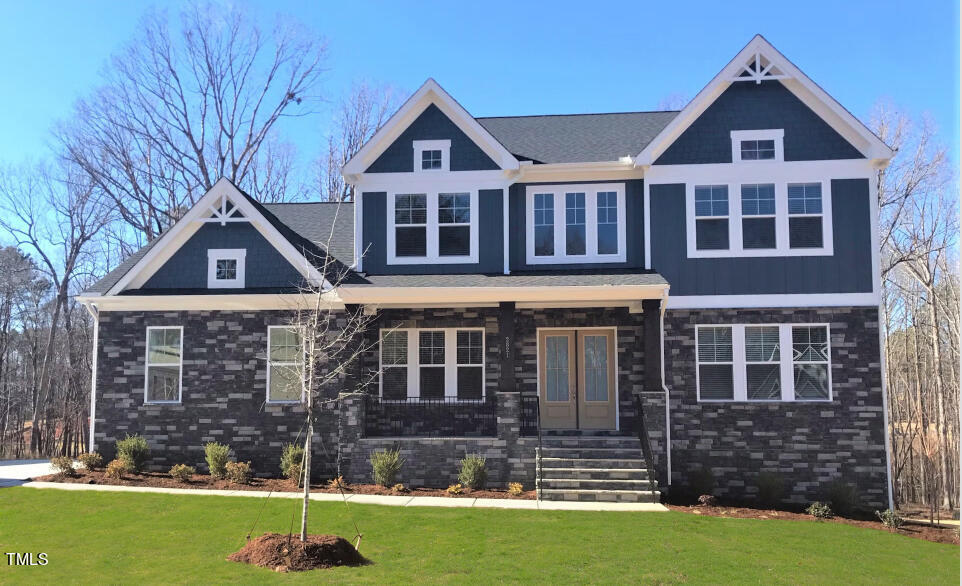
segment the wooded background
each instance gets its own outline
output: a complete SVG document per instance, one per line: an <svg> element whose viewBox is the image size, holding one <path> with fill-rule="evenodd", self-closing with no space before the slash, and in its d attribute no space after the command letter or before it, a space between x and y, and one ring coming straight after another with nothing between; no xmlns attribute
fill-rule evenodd
<svg viewBox="0 0 962 586"><path fill-rule="evenodd" d="M262 201L352 200L353 192L340 176L339 169L400 105L401 93L388 86L359 82L340 100L323 95L325 41L315 33L285 22L267 32L238 9L217 8L217 27L208 6L198 4L182 13L177 27L162 13L147 14L132 42L109 61L98 87L78 100L73 113L52 131L53 155L38 164L0 168L0 313L0 457L74 455L87 450L91 380L92 316L73 297L176 220L223 175ZM878 178L882 302L880 312L891 443L893 488L896 501L957 509L959 490L959 348L960 332L958 172L934 126L918 115L880 104L868 124L898 154ZM283 138L278 121L292 117L309 118L334 110L325 152L307 174L294 168L293 146Z"/></svg>

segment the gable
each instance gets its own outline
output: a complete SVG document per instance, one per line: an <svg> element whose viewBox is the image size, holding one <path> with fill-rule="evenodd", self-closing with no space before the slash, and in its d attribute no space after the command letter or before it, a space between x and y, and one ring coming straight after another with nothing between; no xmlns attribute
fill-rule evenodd
<svg viewBox="0 0 962 586"><path fill-rule="evenodd" d="M245 266L245 289L290 289L303 285L304 279L300 272L278 252L276 248L249 223L229 223L222 225L215 223L207 223L202 226L141 286L141 290L208 289L208 249L241 249L246 251ZM223 294L232 291L220 289Z"/></svg>
<svg viewBox="0 0 962 586"><path fill-rule="evenodd" d="M450 171L499 170L498 165L448 117L432 102L364 172L371 173L402 172L413 172L413 163L414 155L413 140L450 140Z"/></svg>
<svg viewBox="0 0 962 586"><path fill-rule="evenodd" d="M784 161L794 161L865 158L858 150L778 80L769 80L759 83L743 82L731 84L664 152L653 164L660 165L712 163L732 163L731 130L784 129Z"/></svg>

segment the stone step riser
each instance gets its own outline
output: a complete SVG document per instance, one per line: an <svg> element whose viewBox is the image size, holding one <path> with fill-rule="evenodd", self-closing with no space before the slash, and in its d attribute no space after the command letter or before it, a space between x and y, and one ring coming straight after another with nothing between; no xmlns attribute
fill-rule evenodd
<svg viewBox="0 0 962 586"><path fill-rule="evenodd" d="M546 478L541 481L540 486L545 489L553 489L579 491L592 490L613 490L636 491L651 491L653 487L651 483L647 481L629 480L589 480Z"/></svg>
<svg viewBox="0 0 962 586"><path fill-rule="evenodd" d="M601 441L541 441L542 448L552 449L556 448L579 449L615 449L639 451L642 449L638 440L625 441L599 440Z"/></svg>
<svg viewBox="0 0 962 586"><path fill-rule="evenodd" d="M637 457L626 459L591 459L561 458L547 457L541 459L542 468L572 468L595 469L645 469L645 463L643 459Z"/></svg>
<svg viewBox="0 0 962 586"><path fill-rule="evenodd" d="M545 478L579 480L648 480L648 475L647 470L641 469L624 468L620 469L600 468L595 469L575 468L560 468L542 468L542 474Z"/></svg>
<svg viewBox="0 0 962 586"><path fill-rule="evenodd" d="M598 493L582 491L556 490L550 490L546 489L542 491L542 500L559 501L598 502L623 502L646 503L655 503L660 501L660 494L657 492L630 492L608 493L602 492Z"/></svg>
<svg viewBox="0 0 962 586"><path fill-rule="evenodd" d="M565 448L545 447L535 451L544 458L562 458L586 460L587 459L642 459L641 449L598 448L587 448L583 447Z"/></svg>

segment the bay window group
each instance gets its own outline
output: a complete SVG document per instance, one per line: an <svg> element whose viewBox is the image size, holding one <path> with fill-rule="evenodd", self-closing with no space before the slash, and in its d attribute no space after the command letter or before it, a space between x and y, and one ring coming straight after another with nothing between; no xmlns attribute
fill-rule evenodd
<svg viewBox="0 0 962 586"><path fill-rule="evenodd" d="M527 242L526 259L529 264L604 262L623 262L626 257L626 222L625 189L623 183L611 184L531 185L527 187Z"/></svg>

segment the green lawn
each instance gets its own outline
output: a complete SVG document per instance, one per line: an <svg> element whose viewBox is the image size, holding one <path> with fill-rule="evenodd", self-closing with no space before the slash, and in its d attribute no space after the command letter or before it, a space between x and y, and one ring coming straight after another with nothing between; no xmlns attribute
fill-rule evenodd
<svg viewBox="0 0 962 586"><path fill-rule="evenodd" d="M264 500L252 498L42 490L21 487L0 489L0 552L46 552L50 563L44 567L7 567L5 555L0 560L0 582L251 583L273 580L287 582L440 583L549 582L553 583L614 582L898 583L959 583L959 548L877 531L827 523L707 518L681 513L564 512L390 507L352 504L351 510L364 534L361 552L374 562L371 566L281 575L268 570L225 561L226 556L240 547ZM312 503L313 532L354 535L343 503ZM255 532L287 531L297 500L269 500Z"/></svg>

